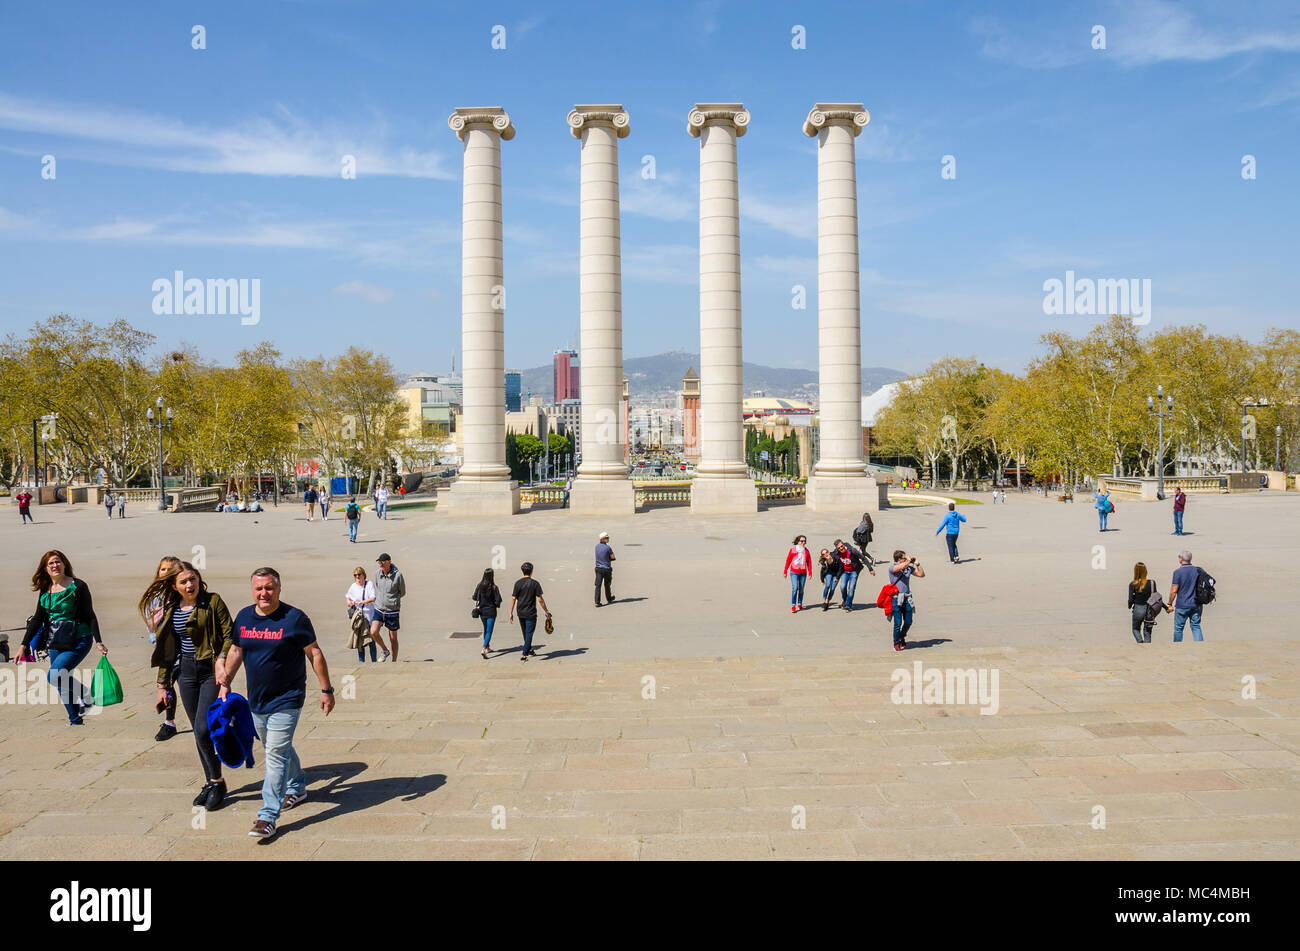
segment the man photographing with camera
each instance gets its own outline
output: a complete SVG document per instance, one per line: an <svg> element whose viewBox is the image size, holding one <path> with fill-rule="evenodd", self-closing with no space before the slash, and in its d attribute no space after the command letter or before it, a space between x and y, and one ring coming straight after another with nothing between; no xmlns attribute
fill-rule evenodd
<svg viewBox="0 0 1300 951"><path fill-rule="evenodd" d="M893 554L893 563L889 570L889 582L899 590L892 596L892 609L894 649L899 652L907 647L905 638L911 627L914 615L914 605L910 585L911 578L925 578L925 572L915 557L909 557L904 550L895 550Z"/></svg>

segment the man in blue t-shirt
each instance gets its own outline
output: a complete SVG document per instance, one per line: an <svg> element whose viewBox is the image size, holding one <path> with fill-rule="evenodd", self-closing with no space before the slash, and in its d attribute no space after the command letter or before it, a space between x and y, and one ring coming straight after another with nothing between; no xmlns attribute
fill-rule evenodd
<svg viewBox="0 0 1300 951"><path fill-rule="evenodd" d="M1200 570L1192 564L1192 554L1189 549L1179 553L1179 566L1172 575L1169 602L1166 606L1166 613L1175 613L1174 642L1181 642L1185 624L1190 619L1193 638L1196 642L1204 641L1201 626L1202 606L1195 601L1196 586Z"/></svg>
<svg viewBox="0 0 1300 951"><path fill-rule="evenodd" d="M321 708L327 717L335 705L326 662L308 617L300 610L280 600L281 587L278 572L271 568L259 568L250 576L254 604L242 609L233 620L232 645L225 657L224 677L220 682L219 699L226 699L236 671L245 664L248 699L256 729L265 747L266 770L262 794L263 804L248 835L264 840L274 836L280 812L294 807L306 799L306 777L292 742L306 696L305 659L311 663L321 687Z"/></svg>
<svg viewBox="0 0 1300 951"><path fill-rule="evenodd" d="M951 502L948 505L948 511L935 534L946 531L946 540L951 563L956 564L958 560L957 542L961 523L966 521L965 517L955 511L955 504Z"/></svg>

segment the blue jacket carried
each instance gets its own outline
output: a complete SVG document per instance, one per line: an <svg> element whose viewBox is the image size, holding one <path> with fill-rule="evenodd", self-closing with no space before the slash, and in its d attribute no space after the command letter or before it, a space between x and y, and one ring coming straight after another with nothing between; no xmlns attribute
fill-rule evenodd
<svg viewBox="0 0 1300 951"><path fill-rule="evenodd" d="M936 535L946 530L946 534L955 535L959 534L960 528L960 523L965 522L967 518L955 511L950 511L946 515L938 530L936 531Z"/></svg>
<svg viewBox="0 0 1300 951"><path fill-rule="evenodd" d="M215 751L219 758L226 766L237 768L242 765L250 768L254 765L253 748L256 732L248 700L239 694L229 693L224 701L219 699L209 706L206 717Z"/></svg>

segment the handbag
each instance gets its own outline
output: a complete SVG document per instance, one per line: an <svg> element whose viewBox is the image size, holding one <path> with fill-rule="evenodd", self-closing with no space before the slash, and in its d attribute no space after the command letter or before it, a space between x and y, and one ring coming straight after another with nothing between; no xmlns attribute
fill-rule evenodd
<svg viewBox="0 0 1300 951"><path fill-rule="evenodd" d="M75 621L66 620L50 621L45 628L45 640L43 649L48 650L52 649L61 650L71 649L77 641L77 626Z"/></svg>
<svg viewBox="0 0 1300 951"><path fill-rule="evenodd" d="M471 619L478 619L481 617L481 613L480 608L476 606L472 609L471 614Z"/></svg>

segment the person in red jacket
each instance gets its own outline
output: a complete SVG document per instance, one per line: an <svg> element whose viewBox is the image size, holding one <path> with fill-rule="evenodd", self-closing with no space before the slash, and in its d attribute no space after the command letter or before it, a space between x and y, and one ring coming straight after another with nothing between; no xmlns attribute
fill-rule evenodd
<svg viewBox="0 0 1300 951"><path fill-rule="evenodd" d="M806 545L806 535L797 535L787 555L783 569L783 576L790 578L792 591L791 598L791 612L796 613L803 608L803 601L805 586L811 570L811 557Z"/></svg>
<svg viewBox="0 0 1300 951"><path fill-rule="evenodd" d="M30 512L30 505L32 498L32 494L25 489L18 493L15 497L18 504L22 525L29 521L35 522Z"/></svg>

